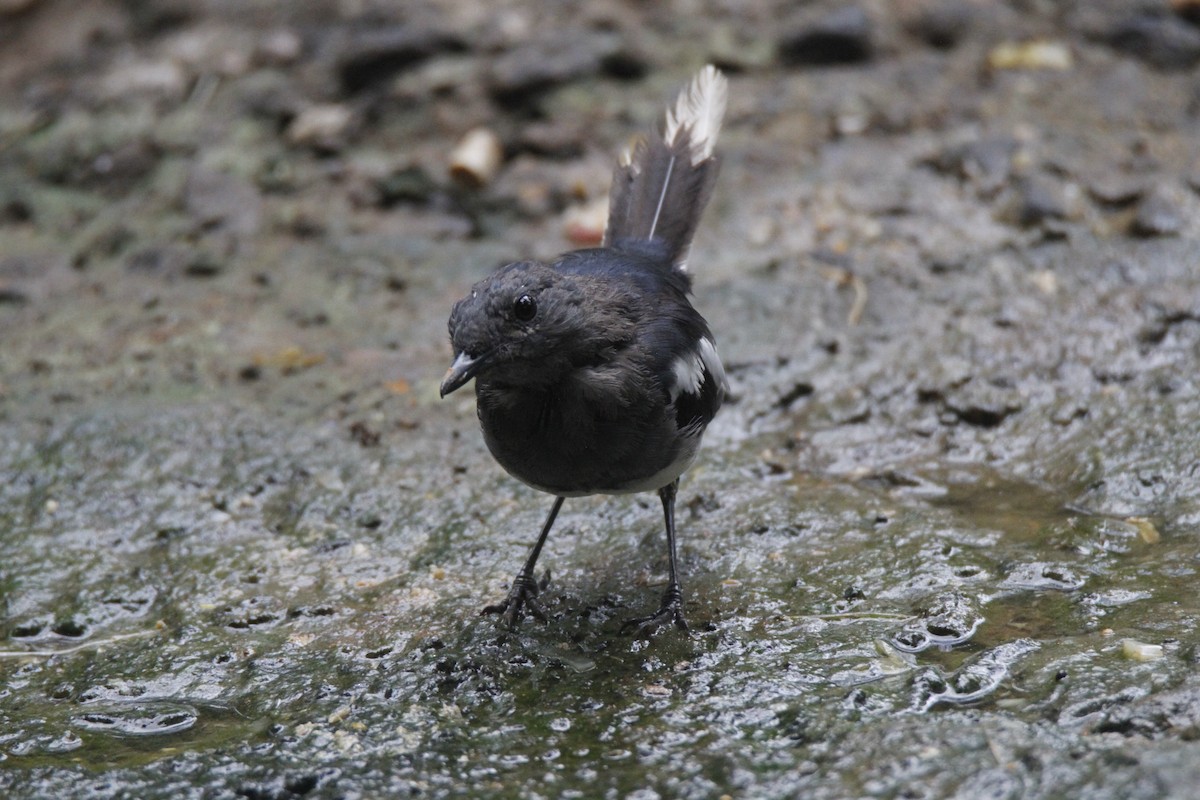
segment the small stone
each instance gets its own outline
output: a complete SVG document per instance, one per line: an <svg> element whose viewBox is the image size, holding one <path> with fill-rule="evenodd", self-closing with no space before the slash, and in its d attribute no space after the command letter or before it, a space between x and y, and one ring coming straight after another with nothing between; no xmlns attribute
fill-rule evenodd
<svg viewBox="0 0 1200 800"><path fill-rule="evenodd" d="M1005 42L995 46L988 54L988 67L994 70L1053 70L1064 71L1073 68L1073 59L1069 47L1062 42L1043 40L1034 40L1025 42Z"/></svg>
<svg viewBox="0 0 1200 800"><path fill-rule="evenodd" d="M1009 417L1021 411L1025 405L1018 391L999 387L993 383L973 380L947 394L944 399L945 410L952 414L957 420L974 427L989 429L997 427Z"/></svg>
<svg viewBox="0 0 1200 800"><path fill-rule="evenodd" d="M489 89L501 103L528 103L540 93L566 83L601 72L606 62L619 57L623 49L619 37L606 33L564 34L521 46L501 56L492 63L489 76Z"/></svg>
<svg viewBox="0 0 1200 800"><path fill-rule="evenodd" d="M563 191L555 182L552 170L545 169L545 162L526 155L516 157L505 171L503 178L497 182L495 191L498 196L512 199L515 203L518 213L525 218L537 219L562 211L565 200Z"/></svg>
<svg viewBox="0 0 1200 800"><path fill-rule="evenodd" d="M198 165L189 173L184 190L184 205L189 214L200 227L207 229L221 227L238 234L253 234L259 230L262 212L262 200L256 188L250 182Z"/></svg>
<svg viewBox="0 0 1200 800"><path fill-rule="evenodd" d="M281 28L264 33L257 43L255 50L255 57L259 63L275 66L283 66L295 62L303 52L303 43L299 35L291 30Z"/></svg>
<svg viewBox="0 0 1200 800"><path fill-rule="evenodd" d="M1183 228L1184 220L1178 204L1175 199L1160 189L1155 189L1143 199L1139 205L1135 216L1130 226L1130 233L1136 236L1145 237L1170 236L1179 234Z"/></svg>
<svg viewBox="0 0 1200 800"><path fill-rule="evenodd" d="M1029 277L1030 283L1044 295L1049 296L1053 296L1057 294L1059 290L1059 283L1056 273L1050 270L1039 270L1030 273Z"/></svg>
<svg viewBox="0 0 1200 800"><path fill-rule="evenodd" d="M1180 17L1193 24L1200 24L1200 0L1169 0L1169 4L1173 12Z"/></svg>
<svg viewBox="0 0 1200 800"><path fill-rule="evenodd" d="M201 251L196 253L184 269L184 275L193 278L212 278L219 275L225 265L210 253Z"/></svg>
<svg viewBox="0 0 1200 800"><path fill-rule="evenodd" d="M737 25L716 24L710 32L708 47L711 63L730 72L738 72L768 68L774 59L774 49L770 40L746 34Z"/></svg>
<svg viewBox="0 0 1200 800"><path fill-rule="evenodd" d="M575 246L597 246L602 241L607 223L608 209L608 198L598 198L586 204L569 208L565 214L564 231L569 241Z"/></svg>
<svg viewBox="0 0 1200 800"><path fill-rule="evenodd" d="M309 146L319 150L336 151L344 147L349 128L353 118L352 112L347 106L339 104L321 104L307 107L299 112L287 129L287 139L294 144Z"/></svg>
<svg viewBox="0 0 1200 800"><path fill-rule="evenodd" d="M872 122L873 111L867 101L855 94L842 99L833 115L832 124L833 133L840 137L863 135L869 128Z"/></svg>
<svg viewBox="0 0 1200 800"><path fill-rule="evenodd" d="M1069 209L1065 194L1060 186L1040 177L1030 177L1021 181L1014 204L1012 216L1016 223L1024 227L1030 227L1040 225L1048 221L1066 219L1069 215Z"/></svg>
<svg viewBox="0 0 1200 800"><path fill-rule="evenodd" d="M909 33L932 47L945 50L953 48L968 34L972 26L975 9L972 5L962 3L957 0L942 0L923 4L905 20L905 26Z"/></svg>
<svg viewBox="0 0 1200 800"><path fill-rule="evenodd" d="M129 254L126 260L126 269L133 273L139 273L171 280L183 274L190 260L188 251L180 247L162 246L149 246Z"/></svg>
<svg viewBox="0 0 1200 800"><path fill-rule="evenodd" d="M1158 544L1161 540L1161 535L1158 530L1152 519L1145 517L1130 517L1125 520L1136 527L1139 536L1146 544Z"/></svg>
<svg viewBox="0 0 1200 800"><path fill-rule="evenodd" d="M26 302L29 302L29 296L0 277L0 306L24 306Z"/></svg>
<svg viewBox="0 0 1200 800"><path fill-rule="evenodd" d="M535 122L524 127L519 134L517 142L518 149L541 156L559 159L571 159L581 157L585 151L585 131L577 125L559 121Z"/></svg>
<svg viewBox="0 0 1200 800"><path fill-rule="evenodd" d="M184 29L166 38L163 43L163 51L176 63L182 65L194 74L212 73L227 76L240 76L246 73L251 63L252 40L248 31L238 29L234 30L205 26Z"/></svg>
<svg viewBox="0 0 1200 800"><path fill-rule="evenodd" d="M440 52L452 52L464 49L464 45L459 37L448 32L415 25L387 25L382 27L372 27L354 32L342 44L340 54L336 61L336 70L339 83L344 93L353 94L370 87L383 84L400 72L413 67Z"/></svg>
<svg viewBox="0 0 1200 800"><path fill-rule="evenodd" d="M34 213L33 207L26 198L14 190L7 187L0 189L0 225L29 222L33 219Z"/></svg>
<svg viewBox="0 0 1200 800"><path fill-rule="evenodd" d="M766 246L775 240L779 233L779 227L777 221L772 217L763 215L752 219L746 231L746 239L752 246Z"/></svg>
<svg viewBox="0 0 1200 800"><path fill-rule="evenodd" d="M1116 207L1128 205L1142 197L1147 189L1147 182L1145 178L1124 173L1099 176L1087 183L1087 191L1094 199L1103 204Z"/></svg>
<svg viewBox="0 0 1200 800"><path fill-rule="evenodd" d="M1019 143L1012 137L989 137L949 147L929 160L939 170L976 184L986 190L995 190L1007 182L1020 149Z"/></svg>
<svg viewBox="0 0 1200 800"><path fill-rule="evenodd" d="M378 193L380 205L386 208L402 203L425 204L438 192L438 184L428 172L419 164L407 164L391 171L375 181L375 188Z"/></svg>
<svg viewBox="0 0 1200 800"><path fill-rule="evenodd" d="M156 96L168 99L181 99L185 93L187 85L187 77L182 69L176 62L169 60L150 61L146 60L138 60L120 64L105 76L102 81L102 92L106 99L119 99L138 94Z"/></svg>
<svg viewBox="0 0 1200 800"><path fill-rule="evenodd" d="M280 70L259 70L239 80L234 87L239 107L247 114L267 120L281 129L291 122L309 102L292 82L285 72Z"/></svg>
<svg viewBox="0 0 1200 800"><path fill-rule="evenodd" d="M788 66L814 66L861 63L870 60L873 55L872 28L870 17L863 8L851 5L829 13L824 16L802 24L794 30L783 35L778 44L778 54L781 61Z"/></svg>
<svg viewBox="0 0 1200 800"><path fill-rule="evenodd" d="M449 156L449 175L460 185L473 189L478 189L490 183L496 175L503 160L504 150L498 135L489 128L479 127L467 132L460 140Z"/></svg>
<svg viewBox="0 0 1200 800"><path fill-rule="evenodd" d="M1141 12L1120 20L1103 33L1102 38L1113 48L1142 60L1161 69L1188 69L1200 61L1200 31L1173 15Z"/></svg>
<svg viewBox="0 0 1200 800"><path fill-rule="evenodd" d="M1134 661L1147 662L1161 659L1165 653L1162 645L1149 644L1130 638L1122 639L1122 655L1126 658Z"/></svg>

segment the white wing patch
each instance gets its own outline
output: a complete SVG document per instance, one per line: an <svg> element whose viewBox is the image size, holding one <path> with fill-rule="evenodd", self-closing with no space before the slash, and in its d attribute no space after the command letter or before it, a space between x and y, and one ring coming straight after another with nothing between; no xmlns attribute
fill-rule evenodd
<svg viewBox="0 0 1200 800"><path fill-rule="evenodd" d="M671 400L675 401L681 393L698 394L704 378L704 368L702 358L698 352L689 352L676 359L672 365L674 380L670 393Z"/></svg>
<svg viewBox="0 0 1200 800"><path fill-rule="evenodd" d="M699 395L705 379L706 374L711 375L718 385L724 386L726 382L724 368L717 354L714 343L707 337L701 337L694 349L678 357L672 364L673 384L670 390L670 398L673 403L683 392L694 395Z"/></svg>
<svg viewBox="0 0 1200 800"><path fill-rule="evenodd" d="M718 356L714 342L710 338L705 337L700 340L700 354L706 370L711 374L717 385L727 390L728 384L723 364Z"/></svg>

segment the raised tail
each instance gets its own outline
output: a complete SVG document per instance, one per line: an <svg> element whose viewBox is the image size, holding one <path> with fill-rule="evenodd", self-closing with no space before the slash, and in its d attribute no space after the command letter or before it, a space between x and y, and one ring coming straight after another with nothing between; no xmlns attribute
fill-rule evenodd
<svg viewBox="0 0 1200 800"><path fill-rule="evenodd" d="M711 65L700 70L668 109L660 136L640 137L632 148L618 159L610 194L609 216L604 243L612 247L655 240L665 246L674 269L684 272L692 239L713 190L719 167L719 160L714 151L727 101L727 81L721 72Z"/></svg>

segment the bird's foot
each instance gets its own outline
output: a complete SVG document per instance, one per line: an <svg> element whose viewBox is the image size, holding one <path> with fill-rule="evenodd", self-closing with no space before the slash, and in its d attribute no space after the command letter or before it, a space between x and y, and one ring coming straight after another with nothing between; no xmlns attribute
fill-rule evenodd
<svg viewBox="0 0 1200 800"><path fill-rule="evenodd" d="M486 606L481 610L481 614L499 614L505 626L510 630L515 629L518 623L523 617L526 608L538 619L545 622L547 617L538 596L539 592L549 586L550 574L548 569L540 582L530 575L523 572L517 575L504 601Z"/></svg>
<svg viewBox="0 0 1200 800"><path fill-rule="evenodd" d="M625 632L633 628L637 629L635 636L639 638L648 638L654 635L664 624L672 623L680 630L687 631L688 627L683 615L682 604L682 593L679 585L671 585L664 594L658 611L651 616L629 619L624 623L621 630Z"/></svg>

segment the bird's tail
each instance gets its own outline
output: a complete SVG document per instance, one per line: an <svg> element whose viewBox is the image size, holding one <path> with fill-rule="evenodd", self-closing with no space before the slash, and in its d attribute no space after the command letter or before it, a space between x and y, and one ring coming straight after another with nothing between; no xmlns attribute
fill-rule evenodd
<svg viewBox="0 0 1200 800"><path fill-rule="evenodd" d="M727 81L721 72L710 64L698 72L667 111L661 135L641 138L618 159L610 194L609 217L604 241L607 246L654 240L665 247L674 268L684 273L692 239L713 190L720 162L714 151L727 101Z"/></svg>

